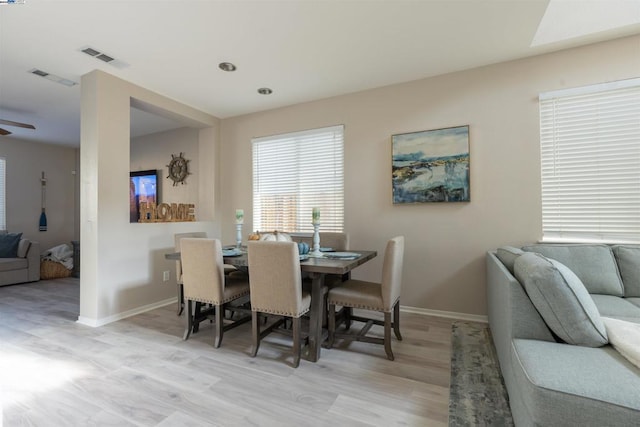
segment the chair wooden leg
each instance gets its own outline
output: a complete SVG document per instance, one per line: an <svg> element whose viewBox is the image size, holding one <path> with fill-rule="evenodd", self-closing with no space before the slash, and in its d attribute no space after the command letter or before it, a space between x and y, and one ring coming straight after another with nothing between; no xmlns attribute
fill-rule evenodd
<svg viewBox="0 0 640 427"><path fill-rule="evenodd" d="M327 348L332 348L334 342L335 336L336 322L335 304L329 304L328 309L328 333Z"/></svg>
<svg viewBox="0 0 640 427"><path fill-rule="evenodd" d="M323 315L322 322L322 327L324 328L328 328L328 314L329 316L328 307L328 301L327 296L328 298L328 292L323 294L323 304L322 311Z"/></svg>
<svg viewBox="0 0 640 427"><path fill-rule="evenodd" d="M200 314L202 310L202 303L200 302L195 302L195 309L194 316L192 324L192 332L196 334L199 330L200 320Z"/></svg>
<svg viewBox="0 0 640 427"><path fill-rule="evenodd" d="M301 354L301 317L292 318L293 332L293 367L296 368L299 366Z"/></svg>
<svg viewBox="0 0 640 427"><path fill-rule="evenodd" d="M177 315L180 316L183 312L185 306L184 299L184 289L183 284L178 284L178 311Z"/></svg>
<svg viewBox="0 0 640 427"><path fill-rule="evenodd" d="M255 357L257 354L260 342L260 328L259 313L256 311L252 311L252 341L253 341L252 345L251 356Z"/></svg>
<svg viewBox="0 0 640 427"><path fill-rule="evenodd" d="M353 310L351 307L344 307L344 318L345 330L349 330L351 326L352 322L352 318Z"/></svg>
<svg viewBox="0 0 640 427"><path fill-rule="evenodd" d="M395 335L398 340L402 340L402 337L400 333L400 308L399 299L394 306L393 323L393 327Z"/></svg>
<svg viewBox="0 0 640 427"><path fill-rule="evenodd" d="M384 312L384 343L385 351L389 360L394 360L394 356L392 352L391 345L391 329L392 317L391 319L392 314L389 312Z"/></svg>
<svg viewBox="0 0 640 427"><path fill-rule="evenodd" d="M186 320L186 328L183 336L183 340L187 340L189 337L193 328L193 319L194 315L193 310L193 303L190 299L187 302L187 312L185 318L186 316L185 322Z"/></svg>
<svg viewBox="0 0 640 427"><path fill-rule="evenodd" d="M215 332L214 347L219 349L223 337L224 327L224 304L215 306L215 323L216 321Z"/></svg>

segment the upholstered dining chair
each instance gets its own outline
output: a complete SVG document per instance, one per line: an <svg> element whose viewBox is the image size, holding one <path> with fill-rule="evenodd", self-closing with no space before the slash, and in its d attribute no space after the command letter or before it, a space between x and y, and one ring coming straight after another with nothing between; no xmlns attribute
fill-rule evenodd
<svg viewBox="0 0 640 427"><path fill-rule="evenodd" d="M214 305L215 327L215 337L214 344L216 348L220 346L224 332L250 320L247 309L237 306L232 306L228 303L250 294L249 284L246 275L233 273L228 275L224 274L222 250L220 241L216 239L196 238L182 238L180 242L183 275L184 297L187 303L187 319L184 340L188 339L191 332L196 324L201 320L197 318L201 313L193 306L193 302ZM247 312L246 316L225 324L224 319L225 310Z"/></svg>
<svg viewBox="0 0 640 427"><path fill-rule="evenodd" d="M345 251L349 249L349 237L348 233L338 232L319 232L320 242L320 246L324 248L330 248L336 251ZM313 236L300 236L298 237L293 237L293 240L297 242L305 242L313 249Z"/></svg>
<svg viewBox="0 0 640 427"><path fill-rule="evenodd" d="M293 338L292 350L293 354L293 366L298 368L301 354L302 331L300 317L309 311L311 299L310 294L302 289L301 274L298 247L295 242L259 241L248 241L248 250L249 278L251 294L252 326L253 343L251 356L256 357L259 347L260 341L276 328L284 323L285 319L291 318L292 322ZM269 315L282 316L282 317L260 332L260 313Z"/></svg>
<svg viewBox="0 0 640 427"><path fill-rule="evenodd" d="M177 315L179 316L182 314L184 307L184 295L182 279L182 267L181 260L176 260L176 278L178 290L178 301L179 307ZM206 232L188 232L184 233L178 233L174 234L174 246L175 252L181 252L180 243L181 238L206 238L207 236ZM233 266L224 264L224 274L240 271Z"/></svg>
<svg viewBox="0 0 640 427"><path fill-rule="evenodd" d="M381 283L376 283L351 279L336 285L330 289L327 298L329 310L328 327L329 331L328 348L332 347L336 336L372 343L383 344L388 360L394 360L391 344L391 329L393 329L397 339L402 340L399 327L399 303L401 287L404 247L404 236L397 236L388 241L385 251ZM336 334L336 306L341 306L349 309L344 311L339 323L344 321L347 330L351 321L360 321L366 323L358 334ZM365 317L355 316L351 313L353 308L376 311L384 313L384 321ZM384 326L384 339L372 337L366 335L373 324Z"/></svg>
<svg viewBox="0 0 640 427"><path fill-rule="evenodd" d="M176 260L176 277L178 292L178 316L180 316L184 309L184 294L182 278L182 265L181 260ZM207 236L206 232L188 232L184 233L178 233L174 234L174 246L175 252L181 252L180 241L183 238L206 238Z"/></svg>

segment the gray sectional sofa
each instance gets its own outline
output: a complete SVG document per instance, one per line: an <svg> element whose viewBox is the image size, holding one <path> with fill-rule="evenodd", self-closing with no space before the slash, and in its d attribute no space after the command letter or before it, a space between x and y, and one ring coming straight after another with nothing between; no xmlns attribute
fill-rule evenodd
<svg viewBox="0 0 640 427"><path fill-rule="evenodd" d="M487 253L488 314L490 326L506 387L514 420L517 426L640 426L640 370L607 342L606 330L602 328L604 316L640 324L640 246L541 244L519 248L505 247ZM565 294L553 294L560 290Z"/></svg>
<svg viewBox="0 0 640 427"><path fill-rule="evenodd" d="M0 258L0 286L37 281L40 280L40 244L25 238L19 238L19 242L15 254L11 253L4 253Z"/></svg>

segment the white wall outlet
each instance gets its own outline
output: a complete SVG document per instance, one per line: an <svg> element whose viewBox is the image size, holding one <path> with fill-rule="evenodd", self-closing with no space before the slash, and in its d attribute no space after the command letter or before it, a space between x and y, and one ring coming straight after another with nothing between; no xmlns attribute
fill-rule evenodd
<svg viewBox="0 0 640 427"><path fill-rule="evenodd" d="M164 271L163 274L163 281L169 281L170 277L170 271Z"/></svg>

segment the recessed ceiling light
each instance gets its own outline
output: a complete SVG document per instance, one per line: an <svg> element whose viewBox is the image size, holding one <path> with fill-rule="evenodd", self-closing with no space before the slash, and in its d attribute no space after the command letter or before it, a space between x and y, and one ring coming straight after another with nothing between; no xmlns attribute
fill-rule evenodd
<svg viewBox="0 0 640 427"><path fill-rule="evenodd" d="M236 70L237 68L233 63L227 62L223 62L219 64L219 68L224 71L231 72Z"/></svg>
<svg viewBox="0 0 640 427"><path fill-rule="evenodd" d="M272 89L264 87L262 88L260 88L256 91L260 94L264 95L268 95L273 93Z"/></svg>

